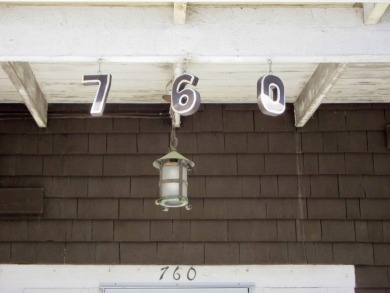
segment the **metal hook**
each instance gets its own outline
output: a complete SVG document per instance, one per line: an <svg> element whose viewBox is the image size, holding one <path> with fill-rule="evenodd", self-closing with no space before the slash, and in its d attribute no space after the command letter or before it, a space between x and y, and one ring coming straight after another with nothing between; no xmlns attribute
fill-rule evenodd
<svg viewBox="0 0 390 293"><path fill-rule="evenodd" d="M182 74L186 74L187 68L187 60L185 57L182 64Z"/></svg>
<svg viewBox="0 0 390 293"><path fill-rule="evenodd" d="M175 113L173 110L171 105L170 109L171 125L170 143L170 151L175 151L177 148L178 144L178 140L176 136L176 127L175 129L176 121Z"/></svg>
<svg viewBox="0 0 390 293"><path fill-rule="evenodd" d="M274 73L272 71L272 60L271 59L267 59L269 67L269 74L270 74Z"/></svg>
<svg viewBox="0 0 390 293"><path fill-rule="evenodd" d="M168 93L172 90L173 80L172 78L171 81L170 79L166 85L166 93Z"/></svg>
<svg viewBox="0 0 390 293"><path fill-rule="evenodd" d="M97 74L101 74L101 68L102 60L100 57L98 60L98 69Z"/></svg>

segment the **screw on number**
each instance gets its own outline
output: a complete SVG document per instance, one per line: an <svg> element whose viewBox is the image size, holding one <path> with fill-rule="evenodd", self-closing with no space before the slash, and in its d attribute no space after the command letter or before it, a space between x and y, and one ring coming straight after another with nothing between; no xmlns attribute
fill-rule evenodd
<svg viewBox="0 0 390 293"><path fill-rule="evenodd" d="M195 90L191 88L186 88L186 85L191 84L189 85L196 86L199 80L199 78L193 75L187 74L183 74L175 79L172 86L172 92L171 97L172 109L177 113L183 116L188 116L194 114L199 108L201 101L200 94Z"/></svg>
<svg viewBox="0 0 390 293"><path fill-rule="evenodd" d="M97 85L99 86L90 112L92 116L102 116L103 114L106 102L110 89L112 79L112 75L111 74L105 75L107 74L100 74L96 75L84 75L83 78L82 83L85 85Z"/></svg>
<svg viewBox="0 0 390 293"><path fill-rule="evenodd" d="M284 86L282 80L278 77L272 74L268 74L260 78L257 83L257 102L259 107L263 114L271 116L276 116L282 114L285 110L285 99Z"/></svg>

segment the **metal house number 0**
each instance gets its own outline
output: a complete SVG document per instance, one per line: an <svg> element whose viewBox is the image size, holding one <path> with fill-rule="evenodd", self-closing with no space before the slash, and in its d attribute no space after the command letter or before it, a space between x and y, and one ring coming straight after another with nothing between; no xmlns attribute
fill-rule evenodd
<svg viewBox="0 0 390 293"><path fill-rule="evenodd" d="M187 276L186 276L189 281L193 281L196 277L196 272L195 268L191 267L190 267L187 272ZM180 268L178 265L173 272L172 277L173 279L177 281L181 279ZM169 269L171 267L167 266L162 268L161 269L162 273L159 280L161 280L163 279L165 274Z"/></svg>

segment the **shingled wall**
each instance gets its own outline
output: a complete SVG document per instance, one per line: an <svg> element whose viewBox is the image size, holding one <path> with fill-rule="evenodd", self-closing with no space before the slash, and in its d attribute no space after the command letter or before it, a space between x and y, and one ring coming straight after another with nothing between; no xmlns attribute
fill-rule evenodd
<svg viewBox="0 0 390 293"><path fill-rule="evenodd" d="M388 293L390 273L390 151L386 147L385 125L390 123L390 105L377 105L336 105L322 106L304 128L295 129L291 107L280 117L269 117L262 114L255 105L204 105L197 114L184 118L178 134L180 152L194 161L196 165L189 178L189 195L193 210L175 209L165 213L153 203L157 197L158 173L151 163L168 151L170 126L168 119L121 118L49 118L49 128L38 129L32 119L0 120L0 188L44 187L44 210L42 215L0 215L0 263L81 264L350 264L356 265L356 292ZM76 106L51 106L51 110L66 112ZM160 111L167 111L168 105L162 105Z"/></svg>

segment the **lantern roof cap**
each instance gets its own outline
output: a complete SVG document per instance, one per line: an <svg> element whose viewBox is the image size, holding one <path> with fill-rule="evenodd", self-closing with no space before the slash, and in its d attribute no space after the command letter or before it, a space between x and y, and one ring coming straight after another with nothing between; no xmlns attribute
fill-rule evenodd
<svg viewBox="0 0 390 293"><path fill-rule="evenodd" d="M191 170L195 165L195 163L185 157L176 151L174 150L173 150L169 152L169 153L153 162L153 166L159 170L163 162L173 160L184 161L188 166L188 170Z"/></svg>

